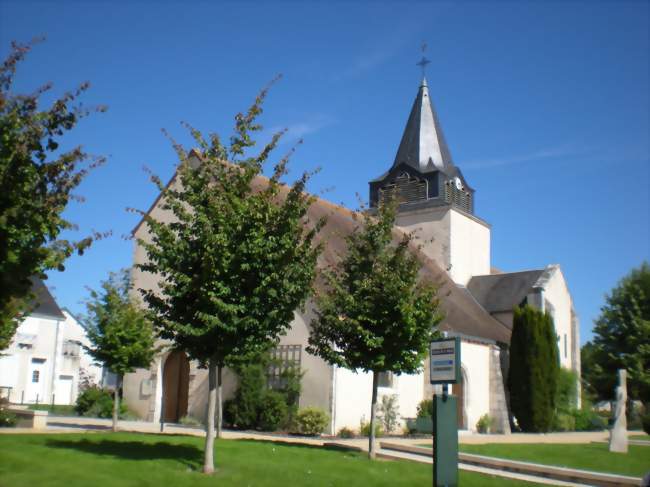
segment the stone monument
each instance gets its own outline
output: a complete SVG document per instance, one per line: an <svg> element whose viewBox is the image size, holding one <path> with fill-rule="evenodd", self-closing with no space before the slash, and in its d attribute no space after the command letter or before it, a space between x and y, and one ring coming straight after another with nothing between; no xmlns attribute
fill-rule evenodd
<svg viewBox="0 0 650 487"><path fill-rule="evenodd" d="M616 452L627 453L628 449L627 427L626 414L627 391L626 386L626 369L618 369L618 385L616 389L616 400L613 419L613 424L610 430L609 452Z"/></svg>

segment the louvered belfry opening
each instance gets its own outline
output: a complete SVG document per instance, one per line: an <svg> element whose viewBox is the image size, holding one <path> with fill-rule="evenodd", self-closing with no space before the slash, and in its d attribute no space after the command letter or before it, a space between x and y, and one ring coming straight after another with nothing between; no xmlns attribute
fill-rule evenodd
<svg viewBox="0 0 650 487"><path fill-rule="evenodd" d="M472 213L472 202L471 200L472 196L470 192L463 189L458 189L455 185L453 181L447 181L444 186L444 196L446 202L455 206L468 213Z"/></svg>
<svg viewBox="0 0 650 487"><path fill-rule="evenodd" d="M411 176L405 172L396 177L394 181L388 184L379 190L379 200L380 204L386 202L388 199L396 196L399 203L409 203L427 200L427 182Z"/></svg>

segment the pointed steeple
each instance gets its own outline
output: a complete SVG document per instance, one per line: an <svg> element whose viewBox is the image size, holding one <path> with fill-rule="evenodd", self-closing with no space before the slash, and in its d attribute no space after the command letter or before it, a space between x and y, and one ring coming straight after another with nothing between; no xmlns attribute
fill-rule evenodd
<svg viewBox="0 0 650 487"><path fill-rule="evenodd" d="M438 170L448 174L454 172L454 168L449 150L436 114L431 102L426 78L423 78L407 122L393 165L395 167L403 163L408 165L423 173Z"/></svg>

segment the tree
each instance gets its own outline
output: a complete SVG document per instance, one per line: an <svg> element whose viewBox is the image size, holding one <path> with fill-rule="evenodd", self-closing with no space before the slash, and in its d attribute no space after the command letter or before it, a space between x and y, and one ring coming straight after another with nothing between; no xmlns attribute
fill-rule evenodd
<svg viewBox="0 0 650 487"><path fill-rule="evenodd" d="M632 400L640 400L646 405L650 403L650 265L644 261L639 267L634 269L624 277L605 299L606 303L601 309L601 313L595 322L593 341L584 345L582 352L586 360L582 363L583 377L600 399L612 399L617 382L617 369L627 369L628 397Z"/></svg>
<svg viewBox="0 0 650 487"><path fill-rule="evenodd" d="M256 122L268 89L264 89L246 113L236 115L235 132L227 149L215 133L206 138L197 130L189 128L201 151L192 157L179 144L173 143L180 160L173 185L165 187L158 178L153 178L162 194L161 208L173 216L173 222L159 221L142 212L151 235L151 241L137 240L146 251L148 260L140 269L158 275L160 291L141 290L162 338L169 340L210 372L204 467L204 472L211 473L214 469L213 447L216 408L218 435L221 427L221 370L235 357L267 349L287 330L294 316L294 311L302 305L310 291L320 247L313 240L325 221L308 223L307 211L315 198L303 192L310 175L306 173L289 187L282 184L291 152L276 164L269 180L261 176L262 169L283 133L276 134L258 154L246 156L247 149L255 144L250 135L261 128Z"/></svg>
<svg viewBox="0 0 650 487"><path fill-rule="evenodd" d="M510 362L508 380L511 408L521 429L527 432L547 432L552 428L557 396L559 369L559 358L557 346L557 339L552 318L549 313L540 311L528 305L514 308L514 314L510 350Z"/></svg>
<svg viewBox="0 0 650 487"><path fill-rule="evenodd" d="M128 270L123 270L118 273L112 273L107 280L101 283L101 291L90 290L90 298L87 302L87 315L85 320L88 337L92 346L85 347L93 358L104 365L117 376L114 393L112 430L116 432L119 409L119 392L124 374L129 373L140 367L148 367L152 361L156 351L154 345L155 338L152 325L145 314L130 296L131 285Z"/></svg>
<svg viewBox="0 0 650 487"><path fill-rule="evenodd" d="M369 457L375 458L375 437L378 377L380 373L414 373L420 370L431 340L437 336L436 326L442 318L438 307L435 286L418 281L420 262L411 250L413 236L409 234L403 236L397 244L393 244L393 229L396 212L396 203L381 205L377 216L362 213L362 225L347 237L347 253L336 266L324 272L325 291L317 295L316 317L312 323L308 351L318 355L328 362L356 371L372 372L372 391Z"/></svg>
<svg viewBox="0 0 650 487"><path fill-rule="evenodd" d="M103 159L90 157L80 146L66 151L60 150L58 139L75 127L79 120L93 111L105 111L104 106L89 110L76 103L77 99L89 88L89 83L82 83L74 93L66 93L45 110L39 110L39 98L51 89L51 84L44 85L31 94L16 94L11 91L17 67L31 49L32 44L26 45L13 43L11 52L0 68L0 336L0 351L9 345L19 321L19 316L27 310L30 296L31 276L46 278L45 272L52 269L63 270L65 260L75 252L81 254L99 234L75 242L58 238L61 232L75 227L62 215L71 200L82 200L73 192L87 174L88 170L102 163Z"/></svg>

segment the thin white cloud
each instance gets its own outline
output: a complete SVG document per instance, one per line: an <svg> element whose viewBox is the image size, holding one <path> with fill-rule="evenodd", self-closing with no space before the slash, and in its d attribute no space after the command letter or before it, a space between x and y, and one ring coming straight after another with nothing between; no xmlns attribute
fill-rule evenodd
<svg viewBox="0 0 650 487"><path fill-rule="evenodd" d="M481 159L466 161L458 164L461 168L476 169L480 169L526 163L544 160L550 160L569 157L582 156L586 154L586 151L577 150L572 148L562 147L541 149L530 153L509 156Z"/></svg>
<svg viewBox="0 0 650 487"><path fill-rule="evenodd" d="M405 43L405 42L393 44L386 48L371 53L365 54L354 61L352 65L337 73L332 73L332 81L340 81L352 78L356 78L378 66L382 65L396 55Z"/></svg>
<svg viewBox="0 0 650 487"><path fill-rule="evenodd" d="M286 129L287 133L281 138L280 144L285 144L290 142L294 142L308 135L313 134L336 123L336 121L333 117L325 115L315 115L303 121L291 123L283 126L279 125L274 126L264 129L259 138L262 140L269 140L274 134Z"/></svg>

